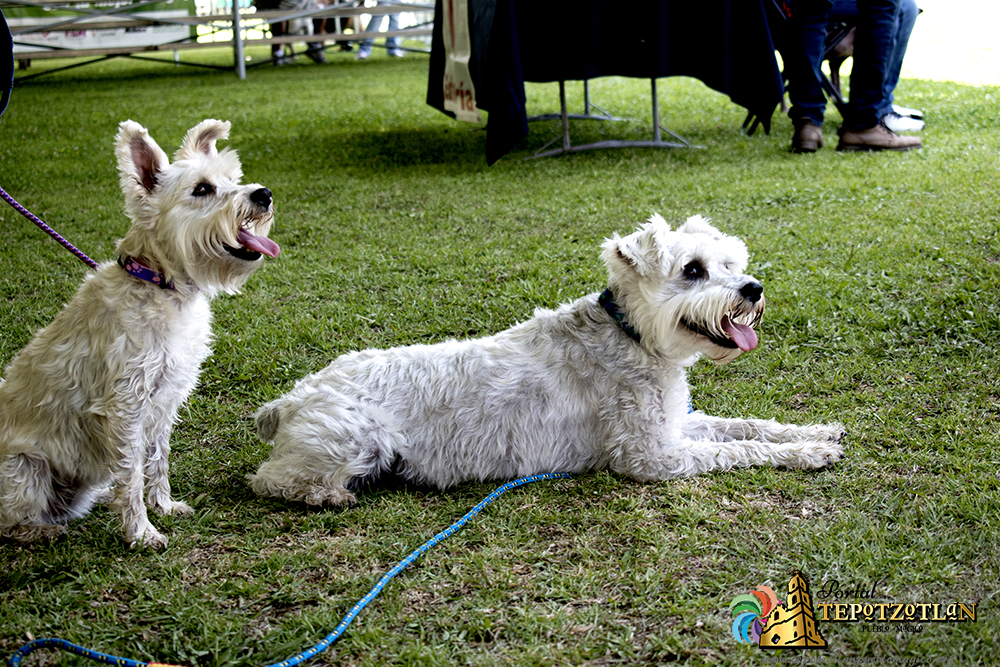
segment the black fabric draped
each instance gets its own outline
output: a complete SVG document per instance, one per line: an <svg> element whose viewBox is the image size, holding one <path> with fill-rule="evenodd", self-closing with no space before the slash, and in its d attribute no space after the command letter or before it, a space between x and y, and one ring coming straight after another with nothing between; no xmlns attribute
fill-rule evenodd
<svg viewBox="0 0 1000 667"><path fill-rule="evenodd" d="M527 135L523 81L540 82L590 79L605 76L624 76L649 79L673 76L695 77L760 118L766 132L783 92L782 78L776 62L762 0L703 0L696 2L673 0L646 0L617 4L593 0L469 0L472 49L470 68L479 107L489 112L487 135L487 162L492 164ZM442 0L437 0L427 103L443 111L442 79L444 68L444 51L440 23Z"/></svg>

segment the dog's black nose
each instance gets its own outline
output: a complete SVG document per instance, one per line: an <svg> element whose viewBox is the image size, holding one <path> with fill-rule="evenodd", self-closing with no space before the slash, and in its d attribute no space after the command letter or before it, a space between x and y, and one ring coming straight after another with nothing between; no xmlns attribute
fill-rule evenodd
<svg viewBox="0 0 1000 667"><path fill-rule="evenodd" d="M253 203L265 208L269 207L272 201L272 192L267 188L261 188L251 193L249 198Z"/></svg>
<svg viewBox="0 0 1000 667"><path fill-rule="evenodd" d="M763 286L759 283L755 281L750 281L740 288L740 294L746 299L752 303L756 303L761 298L763 291Z"/></svg>

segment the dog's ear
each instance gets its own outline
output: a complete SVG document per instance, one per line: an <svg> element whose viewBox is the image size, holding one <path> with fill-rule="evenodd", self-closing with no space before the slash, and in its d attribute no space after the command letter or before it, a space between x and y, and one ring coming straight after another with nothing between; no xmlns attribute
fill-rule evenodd
<svg viewBox="0 0 1000 667"><path fill-rule="evenodd" d="M169 165L169 160L164 152L149 135L145 128L131 120L120 122L116 143L116 154L120 176L121 185L128 203L130 199L141 199L155 190L162 173Z"/></svg>
<svg viewBox="0 0 1000 667"><path fill-rule="evenodd" d="M230 127L230 122L211 119L206 119L188 131L175 157L176 160L190 159L200 155L209 156L217 154L216 141L228 138Z"/></svg>
<svg viewBox="0 0 1000 667"><path fill-rule="evenodd" d="M668 258L666 249L660 237L670 231L670 227L662 217L656 214L637 231L623 238L616 235L604 242L602 257L611 272L619 267L633 270L642 276L649 276L654 274Z"/></svg>
<svg viewBox="0 0 1000 667"><path fill-rule="evenodd" d="M727 236L711 225L709 220L700 215L695 215L687 219L685 223L680 226L677 231L685 233L698 233L705 234L715 239L722 239Z"/></svg>

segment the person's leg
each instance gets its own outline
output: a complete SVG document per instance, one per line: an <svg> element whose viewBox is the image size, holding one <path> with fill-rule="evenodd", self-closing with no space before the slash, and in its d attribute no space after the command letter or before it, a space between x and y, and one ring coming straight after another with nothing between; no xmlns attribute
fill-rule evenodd
<svg viewBox="0 0 1000 667"><path fill-rule="evenodd" d="M850 96L844 120L844 130L852 132L862 131L878 126L880 119L879 108L882 102L883 88L887 75L900 7L902 0L858 0L859 18L855 39L854 60L850 81Z"/></svg>
<svg viewBox="0 0 1000 667"><path fill-rule="evenodd" d="M374 45L374 38L367 38L361 42L356 59L364 59L370 56ZM377 32L381 31L381 27L384 16L372 16L363 31L366 32Z"/></svg>
<svg viewBox="0 0 1000 667"><path fill-rule="evenodd" d="M858 0L859 22L855 39L854 63L851 76L850 100L847 106L838 147L838 151L905 151L922 147L920 138L898 135L883 123L879 111L897 25L901 0Z"/></svg>
<svg viewBox="0 0 1000 667"><path fill-rule="evenodd" d="M339 31L334 27L333 32L344 33L347 29L354 30L354 17L339 17L341 18L331 19L333 21L337 21L339 25ZM353 44L349 41L339 41L339 50L343 52L349 52L353 50Z"/></svg>
<svg viewBox="0 0 1000 667"><path fill-rule="evenodd" d="M788 91L792 106L789 113L794 125L791 150L796 153L812 153L823 146L822 126L826 104L826 98L821 85L821 65L825 49L826 30L833 0L797 0L789 24L789 34L786 50L783 54L785 61L785 73L789 82Z"/></svg>
<svg viewBox="0 0 1000 667"><path fill-rule="evenodd" d="M399 50L399 37L385 37L385 48L391 55L393 51ZM399 14L389 14L389 27L385 29L391 31L394 30L399 30ZM401 51L399 55L403 55Z"/></svg>
<svg viewBox="0 0 1000 667"><path fill-rule="evenodd" d="M283 65L292 61L285 55L285 47L281 44L271 44L272 62L276 65ZM277 22L270 25L270 30L273 37L280 37L286 34L286 22Z"/></svg>
<svg viewBox="0 0 1000 667"><path fill-rule="evenodd" d="M789 24L790 34L785 65L786 73L789 80L789 95L792 105L789 115L797 125L807 122L822 128L826 102L821 83L821 67L828 20L833 0L796 0Z"/></svg>
<svg viewBox="0 0 1000 667"><path fill-rule="evenodd" d="M845 22L856 23L858 16L857 0L833 0L832 7L828 20L831 22Z"/></svg>
<svg viewBox="0 0 1000 667"><path fill-rule="evenodd" d="M393 36L386 39L386 47L388 55L395 57L401 57L405 54L399 47L400 41L398 37ZM395 31L399 30L399 14L393 14L389 16L388 31Z"/></svg>
<svg viewBox="0 0 1000 667"><path fill-rule="evenodd" d="M324 41L307 41L307 48L306 55L312 60L317 63L326 63ZM320 32L317 28L317 24L322 24L322 20L308 18L304 18L305 35L313 36ZM303 9L313 10L317 10L321 7L316 0L307 0L301 4Z"/></svg>
<svg viewBox="0 0 1000 667"><path fill-rule="evenodd" d="M893 41L892 48L887 67L886 76L883 86L882 99L878 109L880 117L892 111L894 92L899 80L903 61L907 48L909 38L920 10L917 5L916 0L902 0Z"/></svg>

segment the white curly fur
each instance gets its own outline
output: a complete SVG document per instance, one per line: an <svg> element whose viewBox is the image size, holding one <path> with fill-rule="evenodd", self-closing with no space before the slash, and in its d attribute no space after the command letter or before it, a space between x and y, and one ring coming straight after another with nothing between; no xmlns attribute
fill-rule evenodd
<svg viewBox="0 0 1000 667"><path fill-rule="evenodd" d="M207 119L188 132L173 164L140 124L122 122L115 143L121 184L132 226L118 245L118 254L135 258L174 282L175 290L164 289L126 273L116 262L107 262L86 278L72 301L11 361L0 384L0 535L25 541L62 534L65 521L85 515L96 501L109 501L121 516L128 543L164 547L168 540L149 522L144 501L161 514L191 513L189 505L171 499L168 477L169 438L179 408L195 386L200 365L210 352L210 297L219 291L234 292L262 262L251 246L276 255L278 247L265 237L274 217L269 191L256 184L240 185L242 174L236 153L216 150L215 142L228 135L229 123ZM244 249L240 258L225 248Z"/></svg>
<svg viewBox="0 0 1000 667"><path fill-rule="evenodd" d="M605 241L602 256L609 271L609 285L626 320L639 334L642 342L633 341L600 304L596 292L554 310L537 310L533 319L489 338L346 354L257 412L260 437L274 443L269 458L249 480L257 493L318 505L351 503L353 485L391 469L409 481L446 488L466 480L504 479L545 472L577 472L604 467L639 480L657 480L755 464L817 469L841 458L841 425L792 426L766 420L725 419L690 411L685 369L703 355L721 364L756 346L755 326L764 310L762 287L744 272L749 257L742 241L721 233L698 215L674 231L657 215L635 233Z"/></svg>

